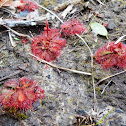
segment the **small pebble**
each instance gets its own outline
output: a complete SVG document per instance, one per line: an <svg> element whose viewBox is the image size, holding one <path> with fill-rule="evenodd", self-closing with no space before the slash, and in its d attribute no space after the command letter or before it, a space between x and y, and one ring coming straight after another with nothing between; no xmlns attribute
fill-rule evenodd
<svg viewBox="0 0 126 126"><path fill-rule="evenodd" d="M47 107L51 110L52 110L56 107L52 106Z"/></svg>
<svg viewBox="0 0 126 126"><path fill-rule="evenodd" d="M49 79L51 79L51 76L49 75L45 76Z"/></svg>
<svg viewBox="0 0 126 126"><path fill-rule="evenodd" d="M49 124L48 126L55 126L53 124Z"/></svg>
<svg viewBox="0 0 126 126"><path fill-rule="evenodd" d="M40 107L40 102L38 101L34 103L33 102L33 106L35 110L38 109L39 105Z"/></svg>
<svg viewBox="0 0 126 126"><path fill-rule="evenodd" d="M44 101L42 101L42 106L45 105L46 102Z"/></svg>
<svg viewBox="0 0 126 126"><path fill-rule="evenodd" d="M2 33L0 31L0 38L2 38Z"/></svg>
<svg viewBox="0 0 126 126"><path fill-rule="evenodd" d="M126 5L124 5L123 9L126 9Z"/></svg>
<svg viewBox="0 0 126 126"><path fill-rule="evenodd" d="M119 110L121 109L116 109L115 112L119 113L123 113L125 111Z"/></svg>
<svg viewBox="0 0 126 126"><path fill-rule="evenodd" d="M77 114L84 116L88 115L87 114L84 110L79 110L78 109Z"/></svg>
<svg viewBox="0 0 126 126"><path fill-rule="evenodd" d="M28 15L29 11L27 10L23 11L18 14L18 17L26 17Z"/></svg>
<svg viewBox="0 0 126 126"><path fill-rule="evenodd" d="M126 81L122 82L125 84L126 84Z"/></svg>
<svg viewBox="0 0 126 126"><path fill-rule="evenodd" d="M108 29L113 30L115 28L115 24L113 20L110 20L108 24Z"/></svg>
<svg viewBox="0 0 126 126"><path fill-rule="evenodd" d="M113 10L116 14L120 14L120 13L122 10L123 9L119 7L115 7Z"/></svg>
<svg viewBox="0 0 126 126"><path fill-rule="evenodd" d="M111 18L113 16L111 14L106 11L105 12L105 18Z"/></svg>

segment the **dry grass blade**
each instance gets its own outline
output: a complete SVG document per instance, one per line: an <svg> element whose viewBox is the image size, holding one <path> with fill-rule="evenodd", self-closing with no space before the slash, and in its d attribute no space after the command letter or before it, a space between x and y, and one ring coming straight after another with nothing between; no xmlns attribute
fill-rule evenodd
<svg viewBox="0 0 126 126"><path fill-rule="evenodd" d="M100 1L101 0L95 0L102 5L106 5Z"/></svg>
<svg viewBox="0 0 126 126"><path fill-rule="evenodd" d="M7 33L9 33L9 37L12 47L16 47L16 43L13 41L12 36L10 31Z"/></svg>
<svg viewBox="0 0 126 126"><path fill-rule="evenodd" d="M108 76L98 81L96 84L97 85L103 81L113 77L126 72L126 70L125 70L123 71L122 71L118 73Z"/></svg>
<svg viewBox="0 0 126 126"><path fill-rule="evenodd" d="M94 81L93 68L93 54L90 48L86 42L85 41L80 35L76 34L85 44L88 48L89 52L90 50L91 60L91 68L92 78L92 82L94 94L94 100L95 106L94 107L94 111L96 111L97 107L97 101L96 96L95 85Z"/></svg>
<svg viewBox="0 0 126 126"><path fill-rule="evenodd" d="M27 37L30 41L34 40L28 35L24 35L26 34L19 33L16 31L5 25L1 24L0 25L2 25L3 26L15 34L22 37Z"/></svg>
<svg viewBox="0 0 126 126"><path fill-rule="evenodd" d="M54 8L54 11L58 11L56 12L64 10L66 8L68 8L66 7L72 4L73 5L77 4L81 2L81 0L69 0L67 1L63 2L65 3L60 4Z"/></svg>
<svg viewBox="0 0 126 126"><path fill-rule="evenodd" d="M64 22L55 14L55 13L41 5L36 2L37 1L31 0L35 3L41 8L47 11L53 15L62 23Z"/></svg>
<svg viewBox="0 0 126 126"><path fill-rule="evenodd" d="M3 1L4 2L0 5L0 9L5 3L9 0L7 0Z"/></svg>
<svg viewBox="0 0 126 126"><path fill-rule="evenodd" d="M87 75L93 75L90 73L81 71L69 69L67 68L61 67L51 63L39 58L39 57L36 56L30 53L28 54L30 55L37 59L37 60L50 66L56 68L63 70L68 71L75 73Z"/></svg>
<svg viewBox="0 0 126 126"><path fill-rule="evenodd" d="M120 42L125 36L126 38L126 35L124 35L120 37L115 43L116 44Z"/></svg>
<svg viewBox="0 0 126 126"><path fill-rule="evenodd" d="M22 72L22 70L17 70L17 71L9 75L2 78L0 78L0 82L11 77L16 75Z"/></svg>

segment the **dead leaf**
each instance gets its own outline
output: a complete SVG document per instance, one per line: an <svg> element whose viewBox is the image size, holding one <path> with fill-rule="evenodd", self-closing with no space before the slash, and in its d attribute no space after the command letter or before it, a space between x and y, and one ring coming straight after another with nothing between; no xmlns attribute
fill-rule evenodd
<svg viewBox="0 0 126 126"><path fill-rule="evenodd" d="M12 7L16 7L25 5L25 3L21 3L20 1L16 1L6 0L0 0L0 7L4 6L2 7L8 7L8 6Z"/></svg>

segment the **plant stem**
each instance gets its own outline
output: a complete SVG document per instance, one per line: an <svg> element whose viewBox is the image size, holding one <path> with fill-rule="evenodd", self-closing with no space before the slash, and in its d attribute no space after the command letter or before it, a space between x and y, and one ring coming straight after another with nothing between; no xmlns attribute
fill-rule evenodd
<svg viewBox="0 0 126 126"><path fill-rule="evenodd" d="M94 111L97 111L97 101L96 96L95 85L94 81L93 68L93 54L90 48L86 42L85 41L80 35L76 34L85 44L88 48L90 52L91 60L91 68L92 78L92 82L94 95L94 100L95 106L94 107Z"/></svg>
<svg viewBox="0 0 126 126"><path fill-rule="evenodd" d="M55 13L41 5L36 2L37 1L31 0L38 5L38 6L47 11L53 15L62 23L63 23L63 19L62 21Z"/></svg>
<svg viewBox="0 0 126 126"><path fill-rule="evenodd" d="M80 71L66 68L62 67L59 66L51 63L39 58L39 57L36 56L30 53L28 54L32 56L35 58L39 61L48 65L55 68L61 69L66 71L70 71L70 72L82 74L87 75L93 75L91 73Z"/></svg>

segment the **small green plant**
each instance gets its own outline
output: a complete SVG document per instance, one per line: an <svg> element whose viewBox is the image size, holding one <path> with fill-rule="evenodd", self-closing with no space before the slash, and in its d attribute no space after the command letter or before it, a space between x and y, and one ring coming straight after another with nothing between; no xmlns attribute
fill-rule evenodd
<svg viewBox="0 0 126 126"><path fill-rule="evenodd" d="M113 111L115 110L113 109L111 110L101 118L101 120L95 125L97 125L101 124L106 117Z"/></svg>

